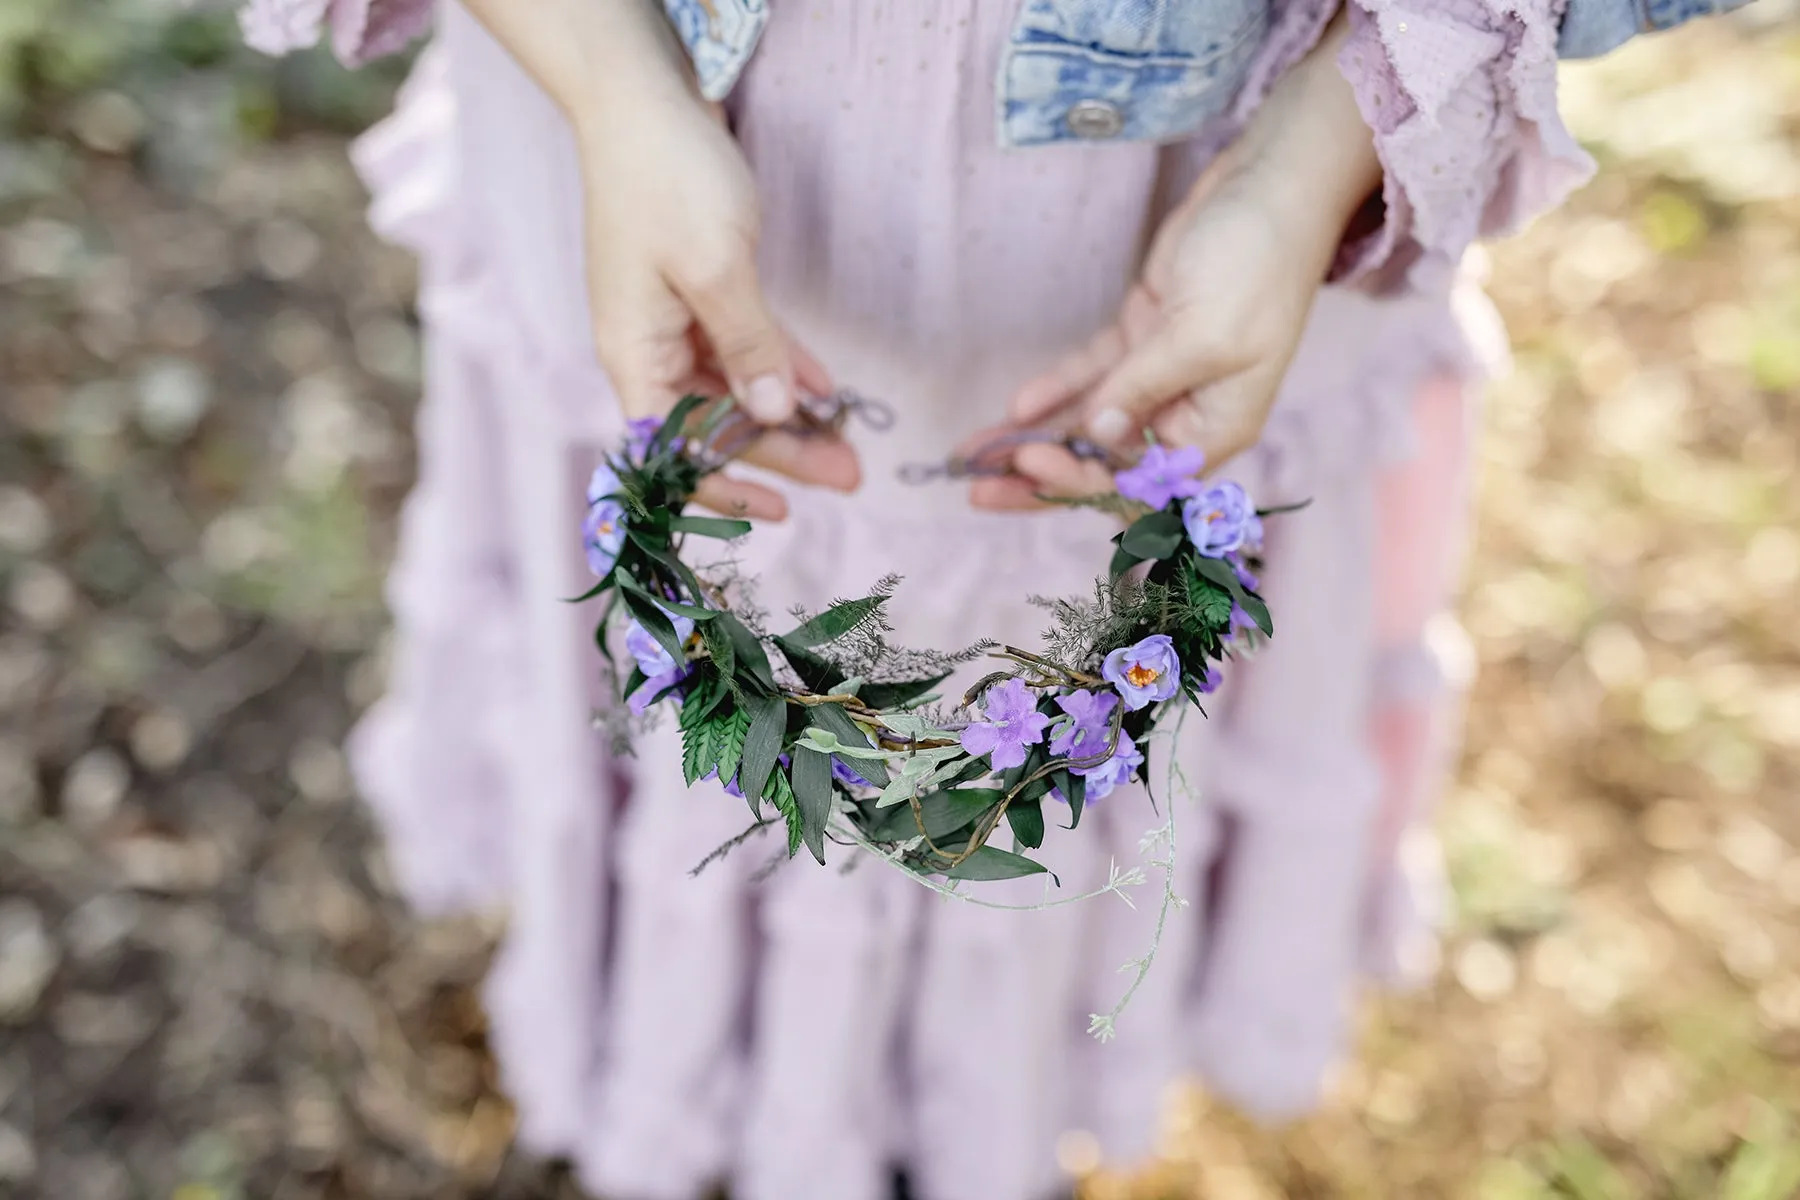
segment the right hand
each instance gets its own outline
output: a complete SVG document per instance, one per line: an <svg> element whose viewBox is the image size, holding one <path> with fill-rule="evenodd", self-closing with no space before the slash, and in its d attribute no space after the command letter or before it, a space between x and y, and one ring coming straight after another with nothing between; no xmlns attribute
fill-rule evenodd
<svg viewBox="0 0 1800 1200"><path fill-rule="evenodd" d="M720 111L688 92L670 91L629 104L606 105L577 119L577 137L584 180L588 278L598 354L629 418L665 414L684 394L733 395L764 425L778 426L796 414L796 389L824 396L833 384L816 359L782 330L762 292L755 261L761 219L751 172ZM849 491L861 481L856 454L841 438L770 429L741 458L803 482ZM706 478L695 500L717 511L769 519L784 518L788 506L778 491L715 473Z"/></svg>

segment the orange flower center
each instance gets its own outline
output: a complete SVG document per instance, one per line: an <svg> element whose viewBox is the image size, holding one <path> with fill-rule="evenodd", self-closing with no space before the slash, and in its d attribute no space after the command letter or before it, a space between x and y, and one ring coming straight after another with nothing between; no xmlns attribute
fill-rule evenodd
<svg viewBox="0 0 1800 1200"><path fill-rule="evenodd" d="M1126 678L1133 687L1147 687L1156 681L1159 676L1159 672L1153 668L1140 664L1135 664L1126 671Z"/></svg>

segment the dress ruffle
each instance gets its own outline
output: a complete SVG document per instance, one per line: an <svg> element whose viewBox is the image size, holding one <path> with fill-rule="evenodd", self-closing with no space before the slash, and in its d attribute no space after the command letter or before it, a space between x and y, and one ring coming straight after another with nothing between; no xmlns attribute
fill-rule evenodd
<svg viewBox="0 0 1800 1200"><path fill-rule="evenodd" d="M1561 6L1556 0L1356 0L1350 5L1352 34L1339 56L1341 67L1354 87L1361 112L1376 134L1376 148L1384 168L1385 223L1378 231L1342 249L1335 275L1381 290L1440 287L1476 237L1506 234L1558 203L1592 174L1593 162L1563 124L1556 103L1557 40Z"/></svg>
<svg viewBox="0 0 1800 1200"><path fill-rule="evenodd" d="M240 11L240 21L247 44L265 54L280 55L313 46L328 26L335 54L348 66L359 66L374 59L397 52L428 31L433 18L434 0L249 0Z"/></svg>

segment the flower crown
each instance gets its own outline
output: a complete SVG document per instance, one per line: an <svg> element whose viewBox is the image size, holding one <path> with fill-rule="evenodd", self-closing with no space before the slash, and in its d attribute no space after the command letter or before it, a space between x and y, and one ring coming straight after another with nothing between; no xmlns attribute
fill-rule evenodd
<svg viewBox="0 0 1800 1200"><path fill-rule="evenodd" d="M685 514L700 479L723 466L760 432L730 401L688 397L666 419L633 421L627 444L593 472L582 534L588 563L600 581L580 599L607 598L596 636L633 715L668 703L678 707L684 775L689 784L714 778L747 803L755 823L735 844L779 820L785 827L789 858L803 846L822 864L828 842L862 846L923 876L992 881L1047 872L1028 855L1044 841L1046 800L1078 827L1084 808L1145 773L1145 744L1166 714L1217 689L1222 664L1274 631L1268 610L1256 590L1264 517L1237 483L1201 481L1201 452L1150 445L1136 464L1115 474L1116 493L1068 502L1125 516L1107 576L1089 597L1045 603L1053 622L1041 653L985 642L954 652L908 650L890 643L882 609L900 580L886 578L867 596L796 614L793 626L777 634L728 565L697 570L683 558L688 538L737 539L752 530L749 521ZM808 432L839 428L852 412L880 424L883 409L842 392L811 404L796 426ZM936 691L956 667L985 655L1002 663L950 706ZM931 474L987 473L976 456ZM624 624L624 661L614 656L609 627ZM1013 851L990 844L1002 821L1011 829Z"/></svg>

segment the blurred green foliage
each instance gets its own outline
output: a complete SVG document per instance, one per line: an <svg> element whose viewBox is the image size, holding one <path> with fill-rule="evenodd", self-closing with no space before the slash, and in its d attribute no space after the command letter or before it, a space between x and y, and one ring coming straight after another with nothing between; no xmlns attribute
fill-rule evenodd
<svg viewBox="0 0 1800 1200"><path fill-rule="evenodd" d="M400 59L357 72L342 70L322 47L277 62L244 47L238 34L234 0L7 0L0 4L0 138L22 138L63 133L97 94L124 98L137 111L147 131L182 123L181 114L192 111L197 95L223 119L220 123L244 136L262 139L295 127L360 128L384 111L406 64Z"/></svg>

